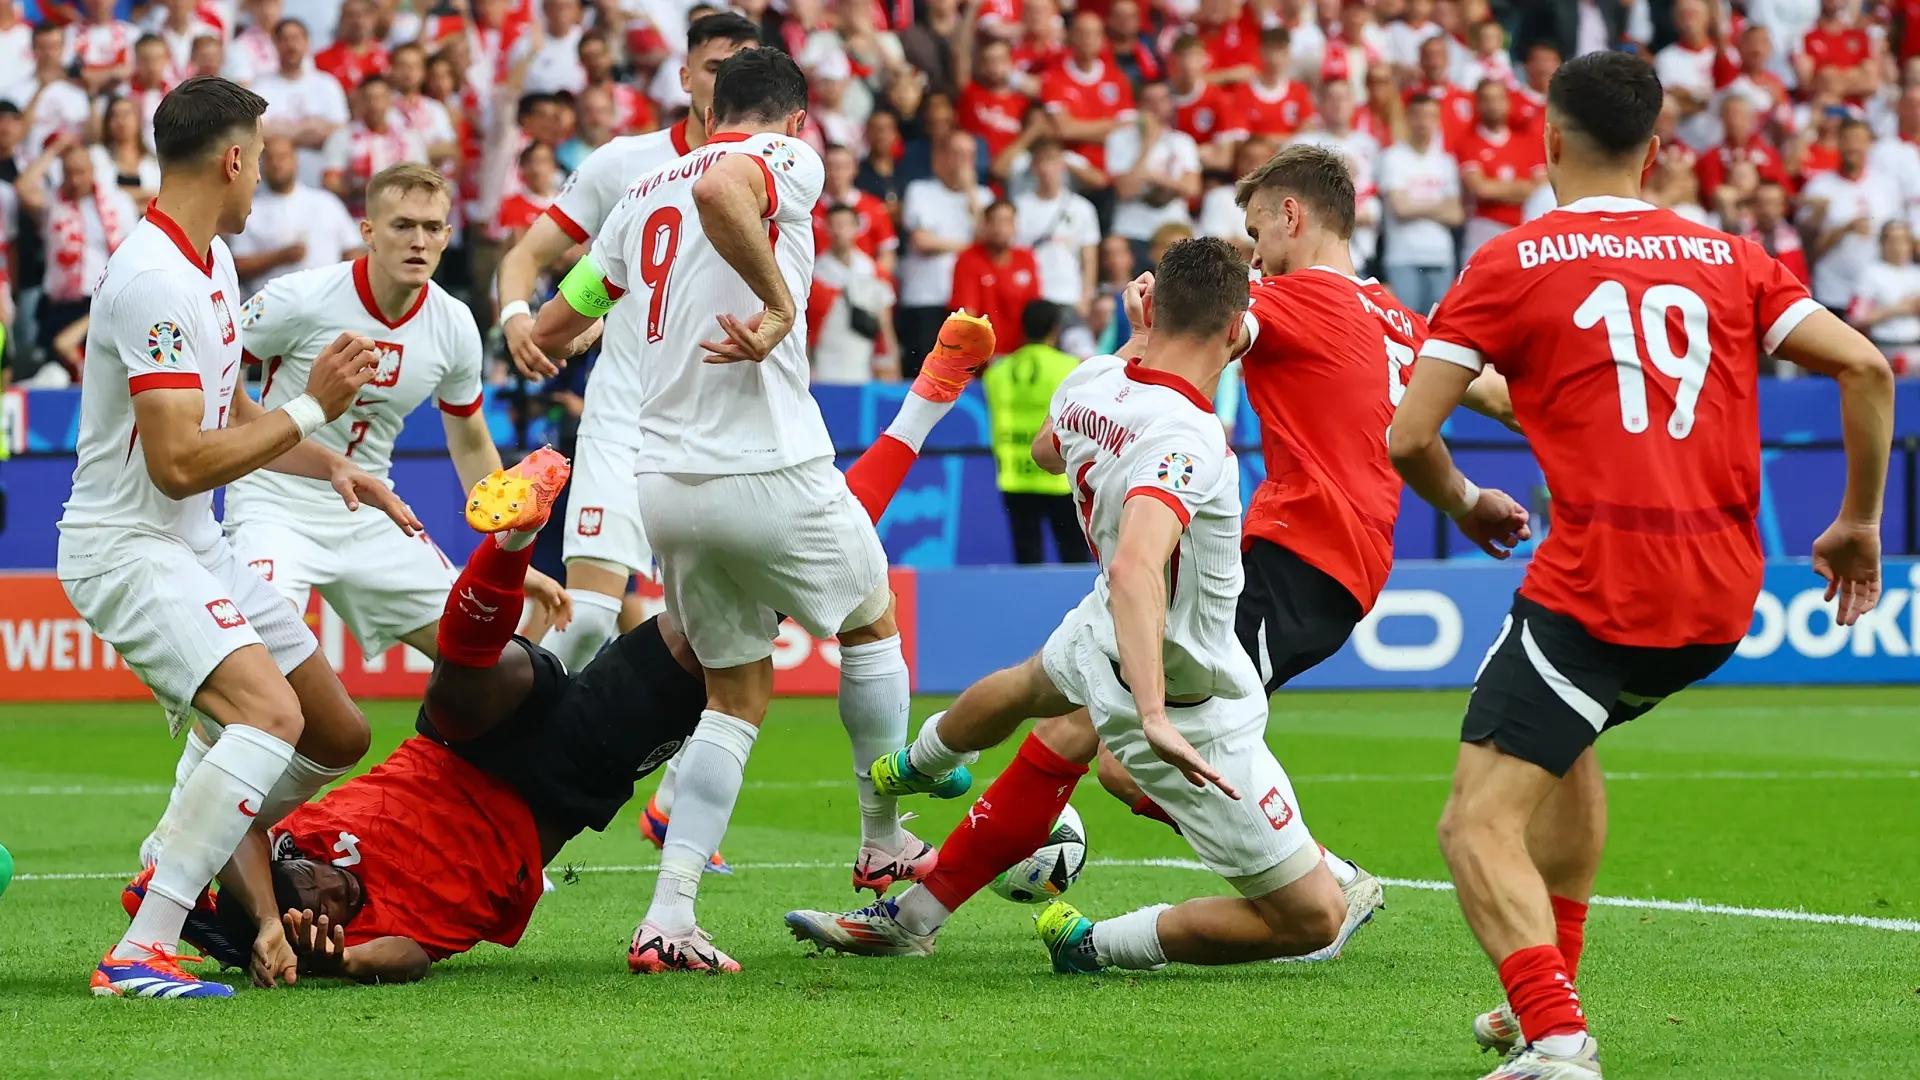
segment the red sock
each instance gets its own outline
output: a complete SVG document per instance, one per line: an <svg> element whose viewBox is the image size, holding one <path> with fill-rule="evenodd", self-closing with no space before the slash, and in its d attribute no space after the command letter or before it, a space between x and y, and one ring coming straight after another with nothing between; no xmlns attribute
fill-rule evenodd
<svg viewBox="0 0 1920 1080"><path fill-rule="evenodd" d="M1499 976L1506 990L1507 1001L1517 1016L1523 1037L1530 1042L1551 1036L1585 1032L1587 1023L1561 951L1553 945L1538 945L1515 951L1498 965Z"/></svg>
<svg viewBox="0 0 1920 1080"><path fill-rule="evenodd" d="M1165 824L1177 834L1181 834L1182 830L1176 821L1149 796L1143 795L1141 799L1134 803L1131 808L1134 815L1148 818Z"/></svg>
<svg viewBox="0 0 1920 1080"><path fill-rule="evenodd" d="M440 660L464 667L487 668L496 664L519 624L524 604L524 578L534 550L530 544L517 551L508 551L490 536L481 541L454 583L438 626L436 637Z"/></svg>
<svg viewBox="0 0 1920 1080"><path fill-rule="evenodd" d="M1588 913L1589 904L1557 896L1551 896L1550 900L1555 917L1558 946L1564 958L1567 972L1570 978L1576 977L1584 940L1584 926Z"/></svg>
<svg viewBox="0 0 1920 1080"><path fill-rule="evenodd" d="M1044 845L1053 823L1087 768L1065 760L1030 733L1012 762L986 790L942 844L937 867L923 882L933 896L950 911L955 910L999 874Z"/></svg>
<svg viewBox="0 0 1920 1080"><path fill-rule="evenodd" d="M846 471L845 475L848 486L876 524L884 514L891 500L898 491L918 455L908 444L891 435L882 434Z"/></svg>

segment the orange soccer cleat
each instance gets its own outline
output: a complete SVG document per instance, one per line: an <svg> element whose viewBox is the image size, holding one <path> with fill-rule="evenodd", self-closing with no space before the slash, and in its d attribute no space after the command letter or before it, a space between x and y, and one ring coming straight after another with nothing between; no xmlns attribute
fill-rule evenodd
<svg viewBox="0 0 1920 1080"><path fill-rule="evenodd" d="M471 492L465 515L468 524L481 533L498 533L510 530L532 530L544 526L570 474L570 464L562 454L548 446L532 452L514 466L495 471L478 481Z"/></svg>
<svg viewBox="0 0 1920 1080"><path fill-rule="evenodd" d="M935 402L951 402L957 399L971 381L994 355L995 334L989 320L983 316L972 316L962 309L949 315L943 324L936 345L926 356L912 386L912 393Z"/></svg>

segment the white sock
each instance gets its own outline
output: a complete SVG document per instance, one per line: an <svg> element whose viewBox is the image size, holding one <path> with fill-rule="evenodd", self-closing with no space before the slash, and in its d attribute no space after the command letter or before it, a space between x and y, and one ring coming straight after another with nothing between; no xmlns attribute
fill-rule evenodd
<svg viewBox="0 0 1920 1080"><path fill-rule="evenodd" d="M1589 1036L1586 1030L1578 1032L1549 1036L1531 1041L1530 1045L1541 1052L1553 1056L1570 1057L1580 1052Z"/></svg>
<svg viewBox="0 0 1920 1080"><path fill-rule="evenodd" d="M559 658L569 672L580 672L617 633L617 622L622 606L621 599L590 590L569 588L567 592L573 601L573 619L566 628L553 631L542 640L542 646Z"/></svg>
<svg viewBox="0 0 1920 1080"><path fill-rule="evenodd" d="M895 900L896 916L901 925L914 934L925 935L939 929L952 913L923 885L915 884Z"/></svg>
<svg viewBox="0 0 1920 1080"><path fill-rule="evenodd" d="M680 777L686 781L686 798L680 800L681 812L673 816L663 845L661 866L655 890L646 918L668 933L686 933L695 927L694 902L703 870L723 838L744 778L744 767L759 730L744 720L710 709L703 712L700 723L685 747Z"/></svg>
<svg viewBox="0 0 1920 1080"><path fill-rule="evenodd" d="M264 826L276 824L308 801L326 785L346 775L353 767L326 768L295 752L281 778L268 793L260 811L257 823Z"/></svg>
<svg viewBox="0 0 1920 1080"><path fill-rule="evenodd" d="M1172 905L1160 904L1142 908L1118 917L1096 922L1090 935L1095 955L1101 965L1131 970L1155 970L1166 965L1167 961L1159 940L1157 922L1160 914Z"/></svg>
<svg viewBox="0 0 1920 1080"><path fill-rule="evenodd" d="M875 791L868 770L874 760L898 749L906 741L910 703L910 678L898 634L870 644L841 647L839 701L841 717L852 744L853 770L858 783L863 843L896 853L906 844L900 824L896 798L880 796Z"/></svg>
<svg viewBox="0 0 1920 1080"><path fill-rule="evenodd" d="M175 783L170 793L168 805L162 817L140 848L140 861L143 868L154 866L163 850L167 838L175 827L176 811L185 784L214 743L204 736L197 723L189 727L181 756L176 765Z"/></svg>
<svg viewBox="0 0 1920 1080"><path fill-rule="evenodd" d="M185 917L213 877L230 858L294 754L293 746L259 729L238 725L226 728L181 790L174 828L155 867L146 895L126 934L113 951L121 958L141 957L153 950L176 951Z"/></svg>
<svg viewBox="0 0 1920 1080"><path fill-rule="evenodd" d="M910 392L905 396L899 411L884 433L908 445L916 454L920 452L927 437L940 420L954 407L955 402L936 402Z"/></svg>
<svg viewBox="0 0 1920 1080"><path fill-rule="evenodd" d="M1354 864L1338 856L1331 851L1322 847L1323 860L1338 882L1344 887L1352 883L1358 877L1358 869Z"/></svg>
<svg viewBox="0 0 1920 1080"><path fill-rule="evenodd" d="M661 769L661 778L652 799L653 806L663 815L671 816L675 795L680 758L687 752L684 744L668 761Z"/></svg>
<svg viewBox="0 0 1920 1080"><path fill-rule="evenodd" d="M539 528L524 530L509 530L495 534L495 540L502 549L509 551L519 551L535 542L539 533Z"/></svg>
<svg viewBox="0 0 1920 1080"><path fill-rule="evenodd" d="M979 751L954 751L941 739L938 729L940 721L947 714L944 710L930 716L923 724L914 742L909 749L909 762L916 769L929 776L939 776L961 765L969 765L978 760Z"/></svg>

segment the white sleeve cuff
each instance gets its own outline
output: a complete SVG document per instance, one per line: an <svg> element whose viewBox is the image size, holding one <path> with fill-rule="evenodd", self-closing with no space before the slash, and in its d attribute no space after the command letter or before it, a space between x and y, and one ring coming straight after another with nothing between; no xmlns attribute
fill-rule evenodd
<svg viewBox="0 0 1920 1080"><path fill-rule="evenodd" d="M1251 311L1243 313L1243 323L1248 335L1246 347L1234 355L1233 359L1237 360L1247 355L1257 341L1260 329L1258 320Z"/></svg>
<svg viewBox="0 0 1920 1080"><path fill-rule="evenodd" d="M1430 358L1450 363L1478 373L1485 365L1485 359L1481 353L1474 349L1430 337L1423 344L1419 353L1419 358Z"/></svg>
<svg viewBox="0 0 1920 1080"><path fill-rule="evenodd" d="M1766 331L1761 344L1763 353L1772 354L1792 331L1807 317L1816 311L1821 310L1823 306L1811 298L1802 298L1791 305L1782 313Z"/></svg>

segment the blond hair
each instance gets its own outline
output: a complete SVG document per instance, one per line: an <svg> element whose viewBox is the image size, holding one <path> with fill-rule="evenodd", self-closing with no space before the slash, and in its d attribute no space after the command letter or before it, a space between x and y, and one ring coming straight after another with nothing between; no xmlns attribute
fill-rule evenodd
<svg viewBox="0 0 1920 1080"><path fill-rule="evenodd" d="M432 166L422 163L407 162L389 166L372 177L366 189L366 205L371 209L382 195L389 192L400 196L415 190L446 197L451 205L454 190L446 177Z"/></svg>

